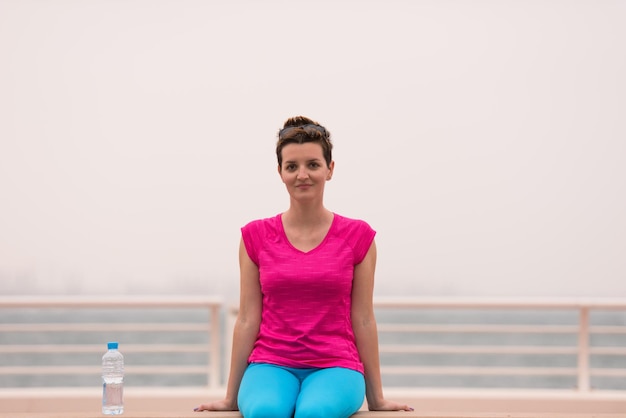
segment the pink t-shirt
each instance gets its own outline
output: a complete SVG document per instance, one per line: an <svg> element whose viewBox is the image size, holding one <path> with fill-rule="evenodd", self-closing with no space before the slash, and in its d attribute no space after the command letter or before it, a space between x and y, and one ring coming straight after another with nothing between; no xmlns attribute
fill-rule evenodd
<svg viewBox="0 0 626 418"><path fill-rule="evenodd" d="M374 239L375 231L364 221L351 219L334 214L334 218L326 237L317 247L307 252L302 252L291 245L286 236L280 214L275 217L253 221L241 228L243 241L250 259L259 267L263 306L260 330L248 362L268 363L297 368L345 367L363 373L364 369L357 350L351 322L351 296L354 267L363 260Z"/></svg>

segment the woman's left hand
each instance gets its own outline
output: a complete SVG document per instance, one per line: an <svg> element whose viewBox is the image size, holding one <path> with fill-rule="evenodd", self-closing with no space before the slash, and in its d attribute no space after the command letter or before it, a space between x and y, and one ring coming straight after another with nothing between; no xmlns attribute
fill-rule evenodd
<svg viewBox="0 0 626 418"><path fill-rule="evenodd" d="M415 409L405 404L396 403L392 401L385 400L378 405L368 405L370 411L413 411Z"/></svg>

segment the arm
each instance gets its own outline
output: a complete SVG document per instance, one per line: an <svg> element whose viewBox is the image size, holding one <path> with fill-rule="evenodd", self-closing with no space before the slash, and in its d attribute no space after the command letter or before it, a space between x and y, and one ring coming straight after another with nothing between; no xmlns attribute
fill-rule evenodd
<svg viewBox="0 0 626 418"><path fill-rule="evenodd" d="M413 410L407 405L403 405L384 399L380 369L377 328L373 305L374 276L376 263L376 247L373 241L370 248L362 263L355 266L352 293L352 325L354 332L358 351L365 370L366 396L369 410Z"/></svg>
<svg viewBox="0 0 626 418"><path fill-rule="evenodd" d="M234 326L230 370L225 399L223 400L201 405L196 411L209 410L238 410L237 399L240 384L245 370L248 364L248 358L258 335L261 319L262 298L261 293L258 268L249 257L242 240L239 249L240 279L240 303L238 316Z"/></svg>

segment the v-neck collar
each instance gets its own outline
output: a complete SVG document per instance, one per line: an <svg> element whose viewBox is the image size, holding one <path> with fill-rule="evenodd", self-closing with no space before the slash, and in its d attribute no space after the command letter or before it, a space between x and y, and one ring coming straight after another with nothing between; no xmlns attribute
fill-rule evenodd
<svg viewBox="0 0 626 418"><path fill-rule="evenodd" d="M277 215L277 219L281 234L284 239L291 248L297 252L303 254L309 254L315 251L324 246L329 237L334 229L338 218L338 215L333 212L330 212L334 215L330 226L324 237L319 244L307 251L303 251L292 244L287 235L283 224L282 217L283 214L281 213Z"/></svg>

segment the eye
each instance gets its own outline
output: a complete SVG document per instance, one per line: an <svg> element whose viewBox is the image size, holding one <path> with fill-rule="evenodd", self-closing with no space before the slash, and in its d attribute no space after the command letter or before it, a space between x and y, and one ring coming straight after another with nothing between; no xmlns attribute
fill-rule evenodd
<svg viewBox="0 0 626 418"><path fill-rule="evenodd" d="M315 169L320 167L320 164L317 162L311 162L310 164L309 162L309 167L314 168L315 168Z"/></svg>
<svg viewBox="0 0 626 418"><path fill-rule="evenodd" d="M285 170L290 171L294 171L296 169L296 165L292 163L290 163L285 165Z"/></svg>

